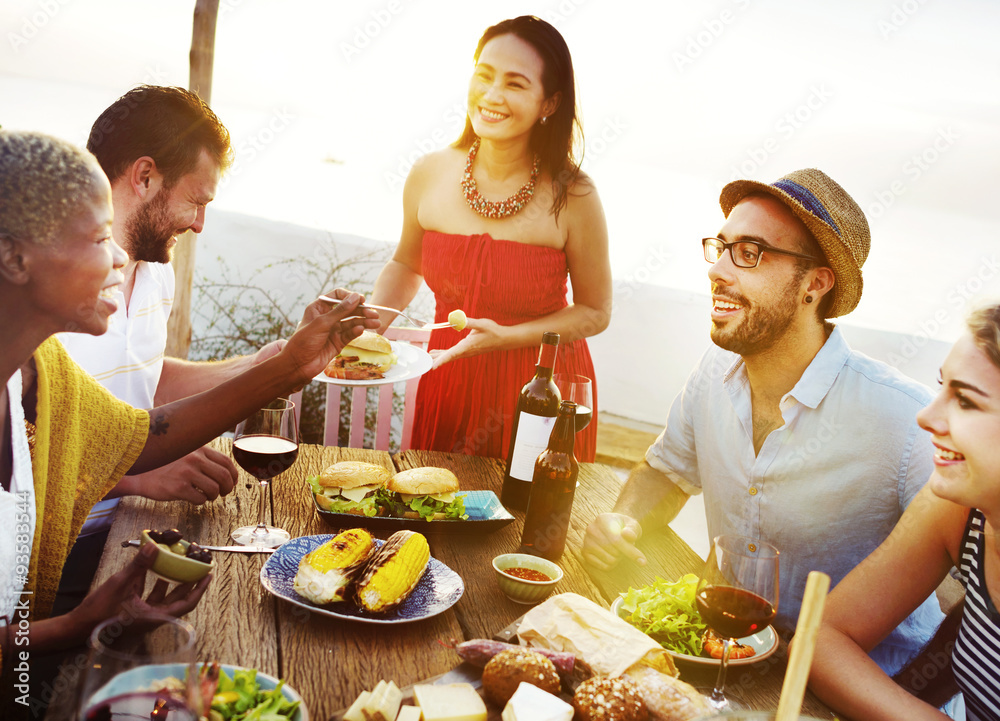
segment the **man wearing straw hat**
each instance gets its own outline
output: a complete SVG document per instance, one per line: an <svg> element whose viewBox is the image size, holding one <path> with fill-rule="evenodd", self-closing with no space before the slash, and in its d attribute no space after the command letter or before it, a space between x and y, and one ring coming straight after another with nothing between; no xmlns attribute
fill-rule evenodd
<svg viewBox="0 0 1000 721"><path fill-rule="evenodd" d="M713 343L670 408L666 427L631 474L612 512L597 517L587 530L583 556L596 567L608 569L624 557L643 565L647 560L634 544L644 528L672 521L689 496L703 491L710 536L731 533L768 541L781 551L781 595L775 627L793 631L809 570L821 570L836 583L885 539L931 473L933 448L915 422L916 413L931 399L930 390L886 365L850 350L840 330L828 320L848 313L858 305L862 291L862 266L870 249L870 232L863 212L843 188L818 169L792 171L771 185L742 179L726 185L719 200L726 219L717 237L702 240L712 288L711 336ZM943 616L932 597L871 653L885 670L894 673L930 638Z"/></svg>

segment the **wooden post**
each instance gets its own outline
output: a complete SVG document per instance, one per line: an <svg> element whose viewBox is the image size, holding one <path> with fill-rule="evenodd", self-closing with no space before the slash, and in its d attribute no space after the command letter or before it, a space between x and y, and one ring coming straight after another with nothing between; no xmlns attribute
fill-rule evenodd
<svg viewBox="0 0 1000 721"><path fill-rule="evenodd" d="M175 297L168 324L167 355L183 358L187 357L191 341L191 300L195 258L196 233L189 231L180 236L174 250L173 261L176 284ZM189 89L199 95L205 102L210 104L211 96L214 55L214 46L219 4L219 0L197 0L194 12L190 64Z"/></svg>

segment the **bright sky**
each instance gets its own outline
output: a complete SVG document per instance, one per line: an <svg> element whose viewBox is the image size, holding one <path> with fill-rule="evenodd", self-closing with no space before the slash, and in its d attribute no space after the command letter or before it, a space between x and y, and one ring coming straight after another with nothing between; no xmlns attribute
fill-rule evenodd
<svg viewBox="0 0 1000 721"><path fill-rule="evenodd" d="M501 19L531 12L551 21L563 32L574 56L587 145L585 166L598 183L611 231L613 269L619 282L647 281L706 293L707 282L697 240L721 225L717 191L734 176L771 181L797 167L818 166L847 188L869 214L874 246L865 271L865 295L851 322L952 338L959 328L965 299L985 289L1000 292L1000 227L995 208L1000 137L1000 3L982 0L841 0L836 3L787 0L723 0L695 4L676 0L553 0L542 2L471 3L466 0L256 0L221 0L212 106L231 130L238 153L236 171L218 195L217 206L393 242L399 233L402 180L413 159L454 139L460 129L472 53L483 28ZM6 0L0 8L0 125L44 130L83 143L92 120L121 93L139 82L187 85L192 3L143 0Z"/></svg>

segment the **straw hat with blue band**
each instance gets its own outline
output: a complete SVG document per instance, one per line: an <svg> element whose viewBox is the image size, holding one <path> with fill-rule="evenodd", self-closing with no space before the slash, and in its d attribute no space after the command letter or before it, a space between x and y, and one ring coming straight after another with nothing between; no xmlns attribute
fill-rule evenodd
<svg viewBox="0 0 1000 721"><path fill-rule="evenodd" d="M795 171L770 184L749 180L738 180L725 185L720 196L720 204L726 217L741 199L753 194L767 194L783 202L807 227L819 244L836 279L833 290L834 298L827 317L838 317L851 312L857 305L861 297L863 284L861 268L870 250L870 230L863 211L841 186L824 173L816 169L805 169Z"/></svg>

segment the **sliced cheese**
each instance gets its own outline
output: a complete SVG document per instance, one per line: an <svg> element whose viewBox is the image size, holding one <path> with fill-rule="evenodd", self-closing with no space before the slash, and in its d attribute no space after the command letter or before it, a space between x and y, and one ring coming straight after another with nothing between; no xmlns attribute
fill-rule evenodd
<svg viewBox="0 0 1000 721"><path fill-rule="evenodd" d="M405 705L401 707L398 715L395 721L420 721L421 717L421 709L417 706Z"/></svg>
<svg viewBox="0 0 1000 721"><path fill-rule="evenodd" d="M366 721L374 721L375 702L382 697L385 689L388 685L385 680L380 680L375 687L370 693L368 700L364 703L361 710Z"/></svg>
<svg viewBox="0 0 1000 721"><path fill-rule="evenodd" d="M365 717L362 710L370 699L371 695L370 691L362 691L361 693L348 710L342 717L343 721L365 721Z"/></svg>
<svg viewBox="0 0 1000 721"><path fill-rule="evenodd" d="M509 700L502 713L502 721L571 721L574 714L574 707L555 696L529 683L521 682L514 694Z"/></svg>
<svg viewBox="0 0 1000 721"><path fill-rule="evenodd" d="M487 721L487 711L484 701L470 684L459 683L457 684L427 685L416 685L413 689L415 701L421 710L424 721Z"/></svg>
<svg viewBox="0 0 1000 721"><path fill-rule="evenodd" d="M386 682L380 681L369 700L362 709L367 721L394 721L401 705L403 694L393 681Z"/></svg>
<svg viewBox="0 0 1000 721"><path fill-rule="evenodd" d="M340 489L340 495L354 502L359 502L370 492L375 490L380 487L377 483L373 485L361 486L350 489Z"/></svg>
<svg viewBox="0 0 1000 721"><path fill-rule="evenodd" d="M452 502L455 498L455 492L448 492L450 493L432 494L407 494L401 493L399 494L402 500L407 503L411 500L429 495L429 497L447 504Z"/></svg>
<svg viewBox="0 0 1000 721"><path fill-rule="evenodd" d="M364 363L369 363L375 365L382 365L386 364L391 365L396 363L398 359L395 353L387 353L368 350L351 345L346 347L341 351L340 355L345 357L357 357L359 362Z"/></svg>

